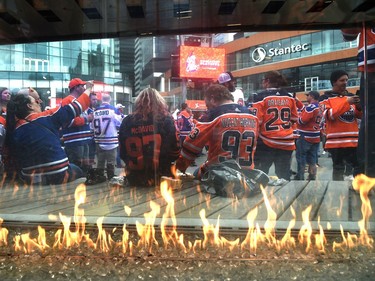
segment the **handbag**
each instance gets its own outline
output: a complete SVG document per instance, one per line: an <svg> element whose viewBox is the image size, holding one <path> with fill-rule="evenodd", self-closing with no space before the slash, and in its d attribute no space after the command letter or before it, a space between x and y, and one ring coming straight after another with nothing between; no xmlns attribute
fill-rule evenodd
<svg viewBox="0 0 375 281"><path fill-rule="evenodd" d="M204 191L208 193L224 197L235 197L240 198L253 196L261 192L260 186L266 187L269 181L269 176L262 171L256 169L250 170L244 170L234 159L230 159L217 164L210 165L201 177L201 185Z"/></svg>

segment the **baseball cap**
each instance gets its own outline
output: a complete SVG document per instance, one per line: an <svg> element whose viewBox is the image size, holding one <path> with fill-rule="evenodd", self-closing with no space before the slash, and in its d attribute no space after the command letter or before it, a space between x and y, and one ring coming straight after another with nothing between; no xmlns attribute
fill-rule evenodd
<svg viewBox="0 0 375 281"><path fill-rule="evenodd" d="M84 81L79 78L74 78L69 82L69 86L68 86L70 89L79 85L85 85L86 83L86 81Z"/></svg>
<svg viewBox="0 0 375 281"><path fill-rule="evenodd" d="M121 108L125 108L122 104L118 103L119 104L116 104L115 108L117 109Z"/></svg>
<svg viewBox="0 0 375 281"><path fill-rule="evenodd" d="M232 80L232 78L229 73L225 72L223 74L222 72L219 76L217 82L218 80L219 84L223 84Z"/></svg>
<svg viewBox="0 0 375 281"><path fill-rule="evenodd" d="M315 100L318 100L320 96L320 93L316 91L311 91L305 95L309 96L308 95L312 96Z"/></svg>

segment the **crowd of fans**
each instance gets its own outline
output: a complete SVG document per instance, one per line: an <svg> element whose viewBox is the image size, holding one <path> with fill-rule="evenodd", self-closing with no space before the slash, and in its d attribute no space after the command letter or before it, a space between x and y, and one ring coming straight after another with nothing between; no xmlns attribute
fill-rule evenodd
<svg viewBox="0 0 375 281"><path fill-rule="evenodd" d="M356 153L359 122L362 115L359 97L347 92L348 73L339 69L331 74L332 89L323 94L313 91L307 93L305 105L286 89L287 81L278 71L266 72L262 80L263 89L244 102L242 93L235 87L233 75L229 72L221 74L216 82L207 88L204 94L207 111L196 120L192 111L184 102L174 118L170 112L166 102L156 89L147 88L140 92L135 101L133 113L125 115L121 104L111 105L111 95L103 93L100 106L97 97L92 90L93 84L76 77L69 82L69 94L58 107L42 110L42 101L38 93L32 88L22 89L13 96L7 88L1 88L0 144L4 177L13 180L17 179L32 184L60 184L94 173L98 176L90 184L109 180L115 176L115 167L124 167L127 185L156 186L162 176L176 177L176 168L183 174L189 166L195 166L195 159L201 155L204 148L208 151L206 161L195 170L194 175L199 180L211 166L234 158L243 170L258 169L267 174L273 164L280 185L292 179L292 159L294 151L297 162L296 180L304 180L307 172L307 180L315 180L317 176L318 152L322 139L324 148L332 155L333 166L332 179L341 181L346 174L356 175L358 164Z"/></svg>

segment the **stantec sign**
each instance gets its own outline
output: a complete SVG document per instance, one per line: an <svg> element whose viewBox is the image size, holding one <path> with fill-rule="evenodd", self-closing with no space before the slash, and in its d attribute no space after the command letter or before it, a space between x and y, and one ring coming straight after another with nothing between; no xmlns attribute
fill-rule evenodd
<svg viewBox="0 0 375 281"><path fill-rule="evenodd" d="M306 43L303 44L293 45L289 47L281 48L270 48L267 53L267 51L262 47L257 47L252 53L252 57L253 61L258 63L262 61L267 57L279 56L281 55L299 52L304 51L306 51L310 49L310 44Z"/></svg>

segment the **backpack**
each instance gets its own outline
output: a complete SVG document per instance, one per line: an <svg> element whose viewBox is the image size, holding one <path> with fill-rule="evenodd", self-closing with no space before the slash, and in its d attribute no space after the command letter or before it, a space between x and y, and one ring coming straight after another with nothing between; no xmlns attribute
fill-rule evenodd
<svg viewBox="0 0 375 281"><path fill-rule="evenodd" d="M269 176L262 171L256 169L250 170L243 170L234 159L230 159L221 163L210 165L205 173L201 177L201 185L204 191L208 193L224 197L234 197L240 198L253 196L261 192L260 186L266 187L269 181Z"/></svg>

